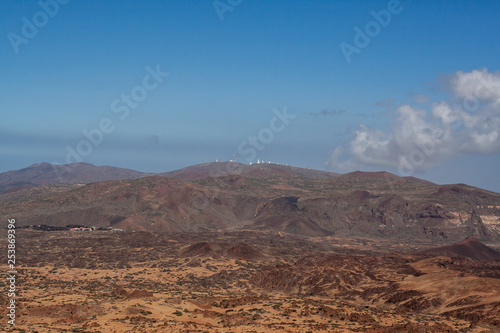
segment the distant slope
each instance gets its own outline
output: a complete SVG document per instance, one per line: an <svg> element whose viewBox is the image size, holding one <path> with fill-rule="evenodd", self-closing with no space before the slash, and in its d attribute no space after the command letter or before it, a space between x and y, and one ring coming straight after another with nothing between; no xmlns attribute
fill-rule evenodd
<svg viewBox="0 0 500 333"><path fill-rule="evenodd" d="M422 179L416 177L410 176L404 176L406 177L401 177L409 181L411 181L420 183L428 185L436 185L435 183Z"/></svg>
<svg viewBox="0 0 500 333"><path fill-rule="evenodd" d="M459 243L454 244L436 248L429 249L417 252L417 254L428 254L437 256L458 257L466 257L478 260L500 260L500 252L497 251L485 245L475 238L473 237L469 237L463 241Z"/></svg>
<svg viewBox="0 0 500 333"><path fill-rule="evenodd" d="M178 179L191 181L206 178L237 174L252 174L256 176L267 174L271 176L276 173L289 174L307 178L316 179L330 178L340 175L336 173L269 163L246 165L235 162L217 162L201 164L158 174L141 172L129 169L107 166L96 166L92 164L82 162L63 165L54 165L44 162L21 169L0 173L0 193L14 192L22 189L44 185L100 182L101 181L135 179L147 176L158 175Z"/></svg>
<svg viewBox="0 0 500 333"><path fill-rule="evenodd" d="M40 186L0 195L0 219L15 218L19 226L37 224L64 226L71 224L110 226L130 231L178 232L186 231L253 230L277 231L305 236L346 236L379 237L387 239L429 239L439 241L458 241L470 236L481 240L500 241L500 194L464 185L430 185L398 178L391 180L360 176L322 178L314 179L295 175L287 170L262 167L252 168L243 167L248 171L240 173L189 181L160 176L144 177L139 179L101 182L89 184L55 185Z"/></svg>
<svg viewBox="0 0 500 333"><path fill-rule="evenodd" d="M109 181L89 184L76 187L72 185L54 185L32 188L0 195L0 216L15 216L17 226L40 224L63 226L70 224L102 226L109 226L130 231L142 231L165 232L219 230L240 224L232 210L239 205L237 197L233 197L231 193L219 193L195 184L165 177L154 176L131 180ZM241 218L248 218L243 214Z"/></svg>
<svg viewBox="0 0 500 333"><path fill-rule="evenodd" d="M317 170L306 168L295 167L291 166L273 163L264 163L248 165L242 164L235 162L212 162L192 166L172 171L158 174L160 175L172 178L186 180L196 180L211 177L217 177L229 175L244 175L244 174L256 176L261 175L270 175L274 173L287 173L305 178L318 179L324 179L339 176L338 173Z"/></svg>
<svg viewBox="0 0 500 333"><path fill-rule="evenodd" d="M369 172L359 171L355 171L342 175L341 177L349 179L358 178L364 178L380 180L387 181L391 181L404 180L408 181L415 182L427 185L437 185L429 181L418 178L411 176L401 177L386 171Z"/></svg>
<svg viewBox="0 0 500 333"><path fill-rule="evenodd" d="M433 186L431 182L413 177L402 177L386 172L364 172L358 171L342 175L337 173L272 163L265 163L246 165L235 162L212 162L191 166L176 170L156 174L140 172L134 170L108 166L97 166L87 163L75 163L64 165L54 165L47 163L34 164L26 168L0 173L0 194L17 191L21 189L44 185L59 184L86 183L113 180L135 179L147 176L158 175L176 179L191 181L234 175L257 178L272 178L277 176L284 177L288 176L319 180L340 177L351 182L356 179L361 182L363 179L383 181L405 180Z"/></svg>
<svg viewBox="0 0 500 333"><path fill-rule="evenodd" d="M108 166L97 166L87 163L75 163L58 166L47 163L39 163L19 170L9 171L0 174L0 193L11 192L26 188L43 185L57 184L86 183L114 180L133 179L147 176L148 174L133 170Z"/></svg>

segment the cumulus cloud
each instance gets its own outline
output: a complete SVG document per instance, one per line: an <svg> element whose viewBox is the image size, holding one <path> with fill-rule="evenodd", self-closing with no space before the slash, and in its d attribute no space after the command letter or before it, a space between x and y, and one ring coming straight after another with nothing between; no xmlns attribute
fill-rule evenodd
<svg viewBox="0 0 500 333"><path fill-rule="evenodd" d="M500 72L491 73L485 69L469 72L458 71L443 78L444 88L449 94L449 99L431 103L427 110L404 104L396 108L391 115L393 119L391 131L384 132L360 123L348 143L333 150L330 154L327 164L328 168L346 171L376 166L388 167L397 169L401 175L408 175L416 171L421 171L438 165L453 156L469 153L500 154Z"/></svg>
<svg viewBox="0 0 500 333"><path fill-rule="evenodd" d="M457 97L468 100L490 101L494 101L497 105L500 100L500 72L490 73L485 69L482 70L474 70L471 72L466 72L458 71L447 80L445 84L452 93Z"/></svg>

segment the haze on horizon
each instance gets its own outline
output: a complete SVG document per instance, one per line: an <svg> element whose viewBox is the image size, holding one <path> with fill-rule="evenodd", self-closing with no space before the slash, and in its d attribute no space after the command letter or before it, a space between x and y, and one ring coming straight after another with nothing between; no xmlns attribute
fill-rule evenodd
<svg viewBox="0 0 500 333"><path fill-rule="evenodd" d="M498 1L443 3L412 1L244 1L83 1L43 0L39 1L8 1L0 3L2 83L0 94L0 172L22 168L39 162L62 163L81 161L99 165L109 165L149 172L162 172L211 161L232 159L246 164L260 160L338 172L385 170L403 176L411 175L438 183L464 183L499 192L500 138L500 5Z"/></svg>

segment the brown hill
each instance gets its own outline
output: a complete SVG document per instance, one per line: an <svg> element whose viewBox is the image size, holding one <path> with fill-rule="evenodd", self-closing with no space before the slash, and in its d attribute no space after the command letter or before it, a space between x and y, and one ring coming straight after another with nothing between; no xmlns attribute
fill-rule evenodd
<svg viewBox="0 0 500 333"><path fill-rule="evenodd" d="M393 180L397 180L401 178L401 177L385 171L371 172L357 171L355 171L342 175L342 177L349 178L371 178L376 179Z"/></svg>
<svg viewBox="0 0 500 333"><path fill-rule="evenodd" d="M428 254L436 256L459 257L466 257L478 260L500 260L500 252L497 251L485 245L474 237L469 237L463 241L459 243L454 244L436 248L429 249L417 252L417 254Z"/></svg>
<svg viewBox="0 0 500 333"><path fill-rule="evenodd" d="M160 175L183 180L196 180L211 177L218 177L230 175L237 175L246 174L254 176L271 176L277 174L289 174L307 178L318 179L324 179L339 176L338 173L314 170L314 169L296 167L273 163L265 163L246 165L235 162L214 162L196 165L168 172L162 173Z"/></svg>
<svg viewBox="0 0 500 333"><path fill-rule="evenodd" d="M21 169L0 173L0 194L12 192L27 188L45 185L60 184L87 183L114 180L136 179L147 176L159 175L172 178L191 181L206 178L214 178L224 176L246 174L256 177L272 177L277 174L298 176L315 179L324 179L339 176L335 173L272 163L265 163L250 165L246 165L235 162L221 162L207 163L191 166L177 170L157 174L153 173L146 173L133 170L108 166L96 166L92 164L80 162L63 165L55 165L43 162Z"/></svg>
<svg viewBox="0 0 500 333"><path fill-rule="evenodd" d="M361 236L400 239L414 238L441 241L459 241L471 235L481 240L500 241L500 194L464 185L439 186L408 180L386 173L353 173L341 176L321 178L322 172L270 164L246 166L233 162L220 162L186 168L180 173L189 178L204 171L203 177L195 180L183 180L157 176L129 180L111 181L87 184L48 185L0 195L0 220L16 217L19 226L42 224L60 226L71 224L109 226L127 231L180 232L198 232L228 230L248 230L279 231L305 236ZM235 168L230 174L225 173L228 168Z"/></svg>
<svg viewBox="0 0 500 333"><path fill-rule="evenodd" d="M234 198L231 193L221 194L210 189L191 183L159 176L131 180L100 182L79 186L68 185L64 187L58 186L46 186L23 190L13 193L0 195L1 212L18 218L19 226L25 225L42 224L64 226L70 224L104 226L110 226L128 231L142 231L167 232L217 230L226 228L238 222L232 210L240 205L238 198ZM231 204L225 203L231 199Z"/></svg>
<svg viewBox="0 0 500 333"><path fill-rule="evenodd" d="M244 260L250 260L257 259L261 258L265 256L262 252L253 246L251 245L240 243L238 243L228 249L226 253L229 258Z"/></svg>
<svg viewBox="0 0 500 333"><path fill-rule="evenodd" d="M182 256L191 257L212 257L216 258L223 257L242 260L253 260L265 257L263 253L252 245L241 243L232 243L210 242L201 242L192 245L183 250L181 254Z"/></svg>
<svg viewBox="0 0 500 333"><path fill-rule="evenodd" d="M415 182L427 185L437 185L429 181L418 178L411 176L401 177L386 171L369 172L359 171L354 172L348 173L340 176L346 178L364 178L381 180L388 181L400 181L404 180L412 182Z"/></svg>
<svg viewBox="0 0 500 333"><path fill-rule="evenodd" d="M427 180L426 180L411 176L404 176L406 177L401 177L407 180L424 184L429 185L436 185L436 184Z"/></svg>
<svg viewBox="0 0 500 333"><path fill-rule="evenodd" d="M134 179L146 176L149 174L133 170L107 166L97 166L87 163L80 162L60 166L47 163L34 164L28 167L18 170L8 171L0 174L0 193L13 192L25 188L53 184L87 183L113 180Z"/></svg>
<svg viewBox="0 0 500 333"><path fill-rule="evenodd" d="M182 255L187 257L206 256L213 256L219 252L219 254L222 254L222 249L219 244L212 244L208 242L201 242L192 245L188 247L183 251L182 250Z"/></svg>

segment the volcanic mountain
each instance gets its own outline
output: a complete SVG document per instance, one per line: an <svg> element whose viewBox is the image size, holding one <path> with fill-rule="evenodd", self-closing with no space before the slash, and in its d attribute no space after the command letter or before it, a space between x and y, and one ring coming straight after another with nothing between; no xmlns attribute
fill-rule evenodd
<svg viewBox="0 0 500 333"><path fill-rule="evenodd" d="M216 177L228 175L233 175L250 174L256 176L261 175L263 176L277 174L290 174L307 178L318 179L322 179L335 177L340 175L338 173L322 171L306 168L302 168L280 164L272 163L261 163L249 165L246 165L234 162L218 162L214 163L207 163L191 166L177 170L172 171L159 174L159 175L183 180L195 180L210 177Z"/></svg>
<svg viewBox="0 0 500 333"><path fill-rule="evenodd" d="M414 178L405 178L385 172L372 173L356 172L343 175L269 163L264 164L244 165L234 162L219 162L199 165L160 175L124 180L39 186L10 193L0 194L0 219L16 218L17 226L46 224L56 226L75 224L94 226L109 226L129 231L180 232L198 232L228 230L257 230L288 233L305 236L360 236L396 239L418 238L445 241L458 241L471 236L481 240L500 241L500 194L461 184L442 186ZM143 174L127 173L131 177L137 177Z"/></svg>
<svg viewBox="0 0 500 333"><path fill-rule="evenodd" d="M335 173L272 163L262 163L251 165L247 165L231 162L207 163L191 166L177 170L161 173L146 173L133 170L108 166L96 166L92 164L80 162L63 165L56 165L45 163L34 164L19 170L8 171L0 174L0 193L14 192L21 189L44 185L82 183L89 183L112 180L118 180L135 179L147 176L159 175L182 180L194 180L225 175L249 173L256 175L270 175L282 173L288 173L314 179L330 178L340 175Z"/></svg>
<svg viewBox="0 0 500 333"><path fill-rule="evenodd" d="M97 166L87 163L80 162L63 165L56 165L45 163L34 164L28 167L19 170L9 171L0 174L0 193L13 192L21 189L43 185L56 184L87 183L111 180L134 179L146 176L149 174L133 170L107 166Z"/></svg>
<svg viewBox="0 0 500 333"><path fill-rule="evenodd" d="M459 257L466 257L478 260L500 260L500 252L497 251L485 245L474 237L469 237L463 241L459 243L454 244L436 248L433 248L417 252L417 254L428 254L436 256Z"/></svg>

